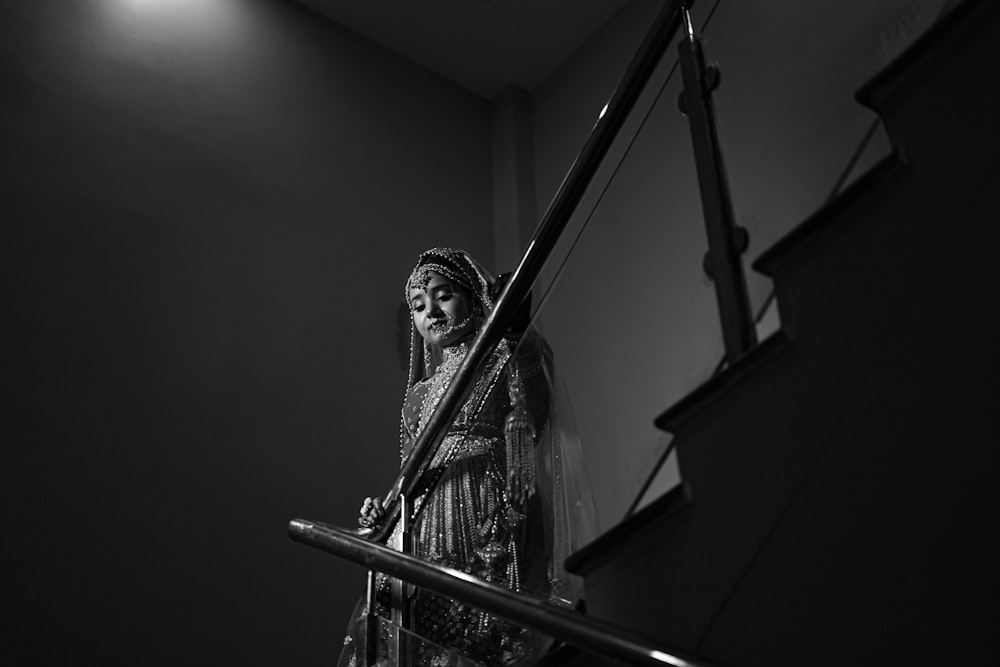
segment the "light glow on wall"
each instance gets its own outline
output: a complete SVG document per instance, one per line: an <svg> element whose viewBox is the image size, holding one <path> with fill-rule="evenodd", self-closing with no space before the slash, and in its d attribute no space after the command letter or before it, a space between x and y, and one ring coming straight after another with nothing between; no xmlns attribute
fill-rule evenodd
<svg viewBox="0 0 1000 667"><path fill-rule="evenodd" d="M201 39L209 36L216 39L238 33L246 22L246 15L251 6L236 0L103 0L102 9L109 29L125 32L133 38L152 38L162 41L169 36L190 39Z"/></svg>

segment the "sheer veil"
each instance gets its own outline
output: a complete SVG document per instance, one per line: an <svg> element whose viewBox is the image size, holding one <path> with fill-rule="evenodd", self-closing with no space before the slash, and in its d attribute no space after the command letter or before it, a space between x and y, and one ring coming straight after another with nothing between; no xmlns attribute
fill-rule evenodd
<svg viewBox="0 0 1000 667"><path fill-rule="evenodd" d="M539 436L535 451L539 491L542 497L551 548L550 580L552 585L551 596L553 601L573 605L584 597L582 578L565 570L565 562L570 555L597 537L596 510L584 462L582 446L578 433L569 393L562 379L553 368L548 377L552 407L546 427Z"/></svg>

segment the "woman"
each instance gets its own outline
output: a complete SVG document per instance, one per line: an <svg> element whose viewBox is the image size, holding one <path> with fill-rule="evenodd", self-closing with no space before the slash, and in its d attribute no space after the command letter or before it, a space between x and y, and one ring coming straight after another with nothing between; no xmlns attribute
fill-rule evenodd
<svg viewBox="0 0 1000 667"><path fill-rule="evenodd" d="M464 571L512 590L572 604L580 587L562 570L562 560L589 535L593 513L580 470L565 471L565 464L576 461L566 430L555 427L552 385L552 356L548 345L529 325L529 311L525 304L487 364L431 461L412 502L417 514L413 529L413 553L422 559ZM437 247L422 254L405 285L405 297L412 315L410 371L401 420L401 458L404 462L468 351L471 342L492 309L502 286L464 251ZM413 591L380 575L377 614L388 619L394 606L412 604L413 632L421 638L413 649L414 664L445 665L467 659L486 664L508 664L537 656L543 640L525 628L462 603L424 591ZM384 515L380 500L368 498L362 507L360 525L372 528ZM363 647L356 631L347 638L342 663L362 663ZM379 659L394 663L389 624L384 624ZM399 548L398 526L389 544ZM574 511L568 510L567 495L571 495Z"/></svg>

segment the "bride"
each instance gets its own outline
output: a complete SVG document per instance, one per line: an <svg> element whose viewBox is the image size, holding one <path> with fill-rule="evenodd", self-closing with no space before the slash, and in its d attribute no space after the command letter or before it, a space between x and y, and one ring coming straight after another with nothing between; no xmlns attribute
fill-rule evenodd
<svg viewBox="0 0 1000 667"><path fill-rule="evenodd" d="M579 458L579 447L553 385L553 356L548 344L530 325L530 312L526 301L487 364L430 463L415 494L412 551L418 558L462 571L514 591L569 605L580 599L581 584L561 567L567 555L592 537L594 512ZM495 303L507 276L495 281L466 251L437 247L422 254L406 282L404 295L412 316L410 372L401 415L400 456L405 461ZM529 629L453 599L403 585L379 575L376 614L390 619L392 609L409 604L415 636L412 664L443 666L467 660L484 664L509 664L537 657L545 641ZM352 667L364 663L363 600L346 641L340 664ZM360 525L373 528L385 515L380 498L366 498L361 510ZM384 621L380 629L379 662L394 664L392 625ZM388 544L398 549L401 543L398 526Z"/></svg>

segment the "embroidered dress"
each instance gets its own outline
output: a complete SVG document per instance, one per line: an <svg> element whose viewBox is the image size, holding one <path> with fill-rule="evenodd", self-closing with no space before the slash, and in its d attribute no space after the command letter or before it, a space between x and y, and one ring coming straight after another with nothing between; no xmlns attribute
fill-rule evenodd
<svg viewBox="0 0 1000 667"><path fill-rule="evenodd" d="M417 514L412 533L412 553L424 560L457 569L506 588L567 606L579 599L579 583L562 571L562 560L593 534L593 510L581 469L566 470L566 462L579 462L576 440L553 418L559 402L553 400L551 350L542 337L531 328L516 341L504 339L493 353L426 470L412 504ZM509 664L537 658L546 640L521 626L455 600L403 584L379 574L376 613L389 620L393 606L410 605L413 621L412 664L440 666L470 662L490 665ZM468 351L471 336L450 347L433 349L414 336L410 383L404 398L401 419L401 458L404 462ZM461 251L434 250L466 271L457 277L479 298L482 316L492 308L489 276ZM340 660L342 666L357 667L364 663L364 601L360 602ZM394 629L387 619L380 628L379 663L395 664ZM511 498L511 477L523 485L522 498ZM456 270L435 254L434 270ZM399 524L388 545L400 548Z"/></svg>

